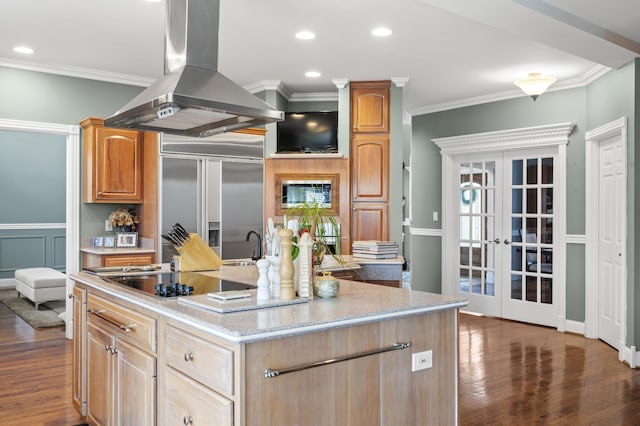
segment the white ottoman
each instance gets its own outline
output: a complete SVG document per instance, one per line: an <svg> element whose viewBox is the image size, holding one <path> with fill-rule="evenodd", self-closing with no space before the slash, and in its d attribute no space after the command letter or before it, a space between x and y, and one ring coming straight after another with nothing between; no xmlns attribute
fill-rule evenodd
<svg viewBox="0 0 640 426"><path fill-rule="evenodd" d="M45 267L21 269L15 271L16 290L18 291L18 296L22 295L28 298L34 303L37 311L40 303L56 300L61 300L65 299L66 287L66 275L54 269Z"/></svg>

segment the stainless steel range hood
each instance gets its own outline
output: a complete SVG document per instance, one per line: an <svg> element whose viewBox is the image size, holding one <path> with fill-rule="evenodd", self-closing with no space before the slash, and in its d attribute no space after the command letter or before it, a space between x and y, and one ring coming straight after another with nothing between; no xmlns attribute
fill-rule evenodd
<svg viewBox="0 0 640 426"><path fill-rule="evenodd" d="M219 0L166 0L164 77L154 83L104 122L107 127L121 127L200 137L283 120L284 114L250 93L217 71L218 54Z"/></svg>

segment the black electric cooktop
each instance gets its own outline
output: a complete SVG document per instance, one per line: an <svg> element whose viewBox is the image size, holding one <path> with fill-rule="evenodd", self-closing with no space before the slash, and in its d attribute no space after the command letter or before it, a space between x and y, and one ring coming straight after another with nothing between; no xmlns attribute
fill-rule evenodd
<svg viewBox="0 0 640 426"><path fill-rule="evenodd" d="M189 296L193 295L232 290L238 290L255 289L257 286L238 282L221 279L192 272L169 272L153 274L130 276L117 276L103 277L103 279L120 284L163 298Z"/></svg>

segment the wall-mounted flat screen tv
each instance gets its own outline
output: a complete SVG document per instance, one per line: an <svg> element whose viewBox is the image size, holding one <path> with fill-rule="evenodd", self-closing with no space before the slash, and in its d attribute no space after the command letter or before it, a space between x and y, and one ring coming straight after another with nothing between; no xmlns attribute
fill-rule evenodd
<svg viewBox="0 0 640 426"><path fill-rule="evenodd" d="M338 144L338 111L332 111L330 112L310 112L292 113L286 112L284 120L277 123L277 153L293 152L318 153L337 152Z"/></svg>

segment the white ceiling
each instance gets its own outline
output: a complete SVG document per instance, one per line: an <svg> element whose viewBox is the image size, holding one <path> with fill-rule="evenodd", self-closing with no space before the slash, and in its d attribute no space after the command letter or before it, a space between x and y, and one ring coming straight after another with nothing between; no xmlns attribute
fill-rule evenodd
<svg viewBox="0 0 640 426"><path fill-rule="evenodd" d="M543 72L559 79L552 89L582 85L611 67L617 68L640 54L640 8L635 0L395 0L221 0L220 23L219 70L237 83L246 87L267 81L279 81L293 94L336 93L333 79L368 80L407 78L404 107L413 114L523 95L511 83L531 72ZM0 65L117 81L149 83L163 74L164 4L135 0L1 0L0 5ZM394 31L390 37L378 40L369 33L376 26L387 26ZM37 51L27 58L11 51L16 44L27 44ZM315 40L301 41L293 35L304 28L317 34ZM317 79L305 78L304 73L309 70L319 70L323 75Z"/></svg>

